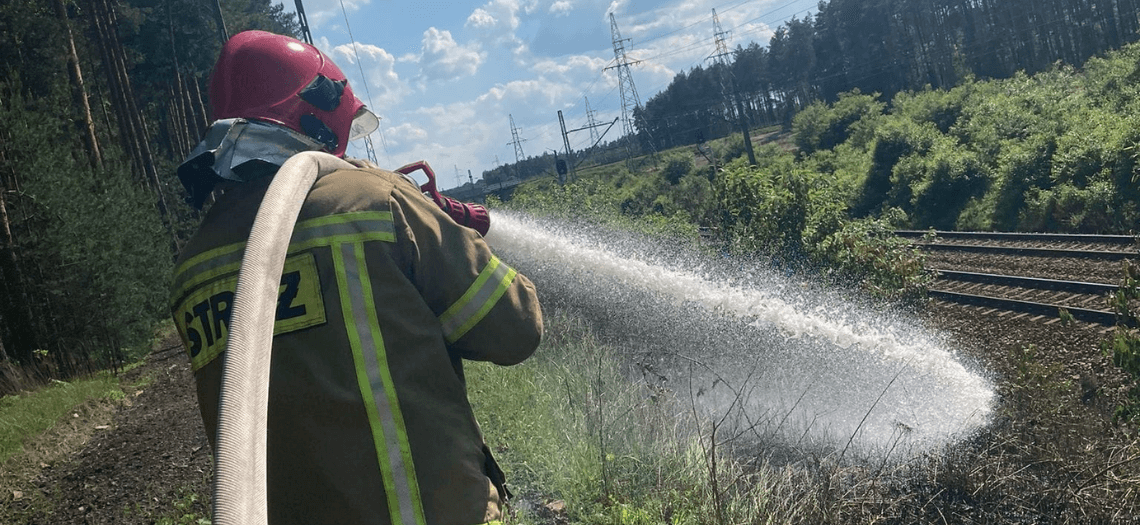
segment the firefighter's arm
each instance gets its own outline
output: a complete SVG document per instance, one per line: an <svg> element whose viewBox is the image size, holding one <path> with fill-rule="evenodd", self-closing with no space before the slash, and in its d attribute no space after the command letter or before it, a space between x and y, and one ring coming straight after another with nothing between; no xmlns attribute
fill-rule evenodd
<svg viewBox="0 0 1140 525"><path fill-rule="evenodd" d="M507 365L518 363L530 356L539 344L542 333L542 316L535 288L527 278L496 257L478 233L466 227L458 225L432 202L424 198L413 185L398 183L393 195L393 213L397 228L405 230L407 255L412 265L412 279L427 303L438 317L441 329L451 351L466 359L486 361Z"/></svg>

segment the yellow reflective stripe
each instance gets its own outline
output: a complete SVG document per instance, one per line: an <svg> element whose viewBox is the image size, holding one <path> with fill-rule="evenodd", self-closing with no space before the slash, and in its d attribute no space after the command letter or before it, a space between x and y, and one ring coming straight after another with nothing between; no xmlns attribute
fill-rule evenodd
<svg viewBox="0 0 1140 525"><path fill-rule="evenodd" d="M362 243L350 243L334 246L333 254L344 317L356 368L359 387L366 407L386 494L390 517L392 524L425 525L423 510L406 430L388 365L383 339L378 323Z"/></svg>
<svg viewBox="0 0 1140 525"><path fill-rule="evenodd" d="M339 243L372 241L395 242L395 227L391 211L364 211L337 214L301 221L295 226L288 250L289 254L316 247L334 245ZM202 284L239 270L246 243L242 242L228 245L201 253L184 262L174 271L173 297L172 307L190 290Z"/></svg>
<svg viewBox="0 0 1140 525"><path fill-rule="evenodd" d="M202 283L210 281L234 271L240 264L241 258L244 251L245 243L236 243L206 251L184 262L175 269L172 288L172 303L180 299L189 289Z"/></svg>
<svg viewBox="0 0 1140 525"><path fill-rule="evenodd" d="M508 289L517 273L514 269L503 263L494 255L463 296L450 307L439 317L445 338L449 343L454 342L460 338L486 316L486 315Z"/></svg>

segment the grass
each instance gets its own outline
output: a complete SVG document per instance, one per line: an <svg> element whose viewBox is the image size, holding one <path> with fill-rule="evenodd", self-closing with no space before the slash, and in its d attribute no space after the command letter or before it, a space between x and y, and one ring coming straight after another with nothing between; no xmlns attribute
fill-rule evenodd
<svg viewBox="0 0 1140 525"><path fill-rule="evenodd" d="M478 362L467 366L469 394L489 443L508 476L508 482L518 499L511 511L517 523L547 522L562 514L573 523L680 524L758 522L791 523L809 503L792 498L791 471L757 467L733 460L730 443L718 450L702 437L705 422L687 414L675 396L646 382L632 381L612 348L599 341L585 325L570 316L549 315L544 343L533 358L517 366L503 368Z"/></svg>
<svg viewBox="0 0 1140 525"><path fill-rule="evenodd" d="M57 423L62 418L74 412L75 408L91 400L105 399L114 400L121 400L124 396L117 377L107 372L101 372L90 377L69 382L56 381L49 386L34 392L17 395L6 396L0 400L0 463L22 451L25 441L41 434Z"/></svg>
<svg viewBox="0 0 1140 525"><path fill-rule="evenodd" d="M78 450L96 433L110 427L115 407L124 401L125 397L117 377L107 372L101 372L90 377L69 382L57 382L33 392L7 396L0 400L0 500L6 503L0 506L0 523L20 522L23 516L50 505L46 493L33 486L31 480L43 469L65 459Z"/></svg>
<svg viewBox="0 0 1140 525"><path fill-rule="evenodd" d="M689 393L661 389L575 317L558 311L548 312L544 343L531 359L510 368L481 363L467 364L468 393L489 444L506 474L515 499L507 511L511 523L690 524L1006 523L1054 515L1056 523L1110 523L1137 510L1134 496L1140 488L1140 443L1127 427L1113 427L1081 411L1081 391L1073 378L1031 345L1020 347L1011 358L999 422L987 431L950 449L888 464L842 458L839 450L790 450L777 444L735 439L722 421L690 409Z"/></svg>

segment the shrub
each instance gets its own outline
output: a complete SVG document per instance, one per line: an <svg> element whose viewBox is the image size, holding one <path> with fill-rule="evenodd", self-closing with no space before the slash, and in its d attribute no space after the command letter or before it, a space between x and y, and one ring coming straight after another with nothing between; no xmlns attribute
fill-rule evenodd
<svg viewBox="0 0 1140 525"><path fill-rule="evenodd" d="M1020 216L1020 228L1026 231L1095 233L1102 233L1130 227L1117 221L1120 216L1135 217L1136 213L1135 205L1126 203L1124 209L1120 209L1112 185L1104 180L1094 182L1086 188L1078 188L1068 184L1062 184L1048 190L1036 188L1029 189L1026 194L1026 205Z"/></svg>
<svg viewBox="0 0 1140 525"><path fill-rule="evenodd" d="M721 215L721 224L724 231L728 232L736 250L744 252L760 252L768 254L785 253L798 253L802 251L802 234L809 214L808 181L809 175L803 171L777 162L771 165L752 167L741 161L736 161L728 166L716 182L715 192Z"/></svg>
<svg viewBox="0 0 1140 525"><path fill-rule="evenodd" d="M896 164L903 158L913 154L925 154L942 135L938 131L934 126L928 123L919 124L902 118L888 118L875 130L875 138L871 151L871 163L859 194L851 212L858 217L869 215L884 205L909 205L910 191L909 185L893 187L892 174Z"/></svg>
<svg viewBox="0 0 1140 525"><path fill-rule="evenodd" d="M926 155L912 155L900 161L895 167L892 174L892 194L910 193L910 203L892 201L899 205L903 205L912 217L912 225L921 228L952 229L969 199L981 196L988 186L988 175L986 169L974 153L960 146L951 138L942 135Z"/></svg>
<svg viewBox="0 0 1140 525"><path fill-rule="evenodd" d="M670 184L675 185L686 175L692 171L694 167L694 162L691 154L685 153L683 154L673 154L664 159L664 167L661 172L662 175Z"/></svg>
<svg viewBox="0 0 1140 525"><path fill-rule="evenodd" d="M949 91L941 90L930 90L928 85L926 90L918 92L901 92L895 95L891 102L891 114L906 118L915 122L931 122L941 133L949 133L951 129L957 122L970 97L972 83L953 88Z"/></svg>
<svg viewBox="0 0 1140 525"><path fill-rule="evenodd" d="M893 235L896 225L906 222L905 214L894 208L880 218L871 218L847 222L838 230L827 236L813 249L816 259L827 262L842 278L854 279L866 290L875 296L891 300L913 301L925 296L925 291L934 276L923 271L924 255L915 247L910 246L908 241Z"/></svg>
<svg viewBox="0 0 1140 525"><path fill-rule="evenodd" d="M851 92L839 94L839 98L831 107L821 102L816 102L805 108L795 115L792 126L794 141L802 155L808 155L818 150L829 150L845 142L851 135L853 125L864 119L870 119L882 114L885 105L877 100L879 94L863 95L857 89Z"/></svg>

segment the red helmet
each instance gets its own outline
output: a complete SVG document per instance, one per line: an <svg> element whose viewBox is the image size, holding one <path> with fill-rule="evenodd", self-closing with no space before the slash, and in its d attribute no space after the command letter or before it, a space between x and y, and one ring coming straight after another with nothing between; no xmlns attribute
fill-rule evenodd
<svg viewBox="0 0 1140 525"><path fill-rule="evenodd" d="M210 80L209 93L211 119L245 118L271 122L304 134L323 144L326 151L342 157L350 140L368 134L378 126L376 118L353 93L344 74L326 55L313 46L289 37L261 31L245 31L230 38L223 47Z"/></svg>

